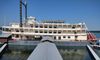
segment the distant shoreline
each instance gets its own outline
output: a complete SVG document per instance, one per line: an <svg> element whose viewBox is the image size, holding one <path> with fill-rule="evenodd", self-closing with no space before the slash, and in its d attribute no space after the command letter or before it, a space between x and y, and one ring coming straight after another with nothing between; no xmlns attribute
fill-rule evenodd
<svg viewBox="0 0 100 60"><path fill-rule="evenodd" d="M91 32L96 33L100 33L100 31L88 31Z"/></svg>

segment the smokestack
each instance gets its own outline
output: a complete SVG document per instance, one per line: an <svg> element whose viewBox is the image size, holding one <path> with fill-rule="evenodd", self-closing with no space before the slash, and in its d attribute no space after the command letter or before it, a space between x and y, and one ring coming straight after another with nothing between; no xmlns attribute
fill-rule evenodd
<svg viewBox="0 0 100 60"><path fill-rule="evenodd" d="M25 9L25 20L27 20L27 2L25 0L25 5L24 3Z"/></svg>
<svg viewBox="0 0 100 60"><path fill-rule="evenodd" d="M22 27L22 0L20 0L20 27Z"/></svg>
<svg viewBox="0 0 100 60"><path fill-rule="evenodd" d="M27 19L27 5L26 0L25 1L25 3L22 2L22 0L20 0L20 26L21 28L23 24L22 23L22 4L25 8L25 23Z"/></svg>

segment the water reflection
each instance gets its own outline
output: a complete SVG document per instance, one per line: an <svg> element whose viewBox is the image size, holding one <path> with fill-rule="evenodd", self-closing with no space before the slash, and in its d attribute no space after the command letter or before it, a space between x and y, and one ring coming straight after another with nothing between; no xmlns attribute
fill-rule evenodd
<svg viewBox="0 0 100 60"><path fill-rule="evenodd" d="M60 53L61 53L62 56L64 60L91 60L91 59L85 47L70 47L66 48L61 48L63 49L59 48L58 48Z"/></svg>
<svg viewBox="0 0 100 60"><path fill-rule="evenodd" d="M78 47L74 46L76 47L72 46L57 46L58 49L60 53L63 58L63 60L91 60L91 59L86 48L87 47L76 46ZM26 60L29 56L36 46L30 45L21 45L23 46L19 45L9 45L9 51L8 49L2 57L1 60Z"/></svg>
<svg viewBox="0 0 100 60"><path fill-rule="evenodd" d="M9 45L9 48L8 48L0 59L1 60L27 60L27 59L32 52L36 46L29 45L25 46L27 45Z"/></svg>
<svg viewBox="0 0 100 60"><path fill-rule="evenodd" d="M16 51L8 50L10 51L6 51L1 58L1 60L26 60L30 54L31 52L32 51L25 52L27 51L18 51L14 50Z"/></svg>

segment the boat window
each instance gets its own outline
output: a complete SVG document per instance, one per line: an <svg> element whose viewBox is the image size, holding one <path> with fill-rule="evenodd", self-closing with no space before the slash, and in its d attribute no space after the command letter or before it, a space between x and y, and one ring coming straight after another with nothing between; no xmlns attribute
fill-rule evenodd
<svg viewBox="0 0 100 60"><path fill-rule="evenodd" d="M58 39L61 40L61 36L59 36Z"/></svg>
<svg viewBox="0 0 100 60"><path fill-rule="evenodd" d="M6 31L8 31L8 28L5 28Z"/></svg>
<svg viewBox="0 0 100 60"><path fill-rule="evenodd" d="M78 36L76 34L75 39L77 41Z"/></svg>
<svg viewBox="0 0 100 60"><path fill-rule="evenodd" d="M58 31L59 35L61 32L62 31Z"/></svg>
<svg viewBox="0 0 100 60"><path fill-rule="evenodd" d="M33 27L33 24L30 24L31 27Z"/></svg>
<svg viewBox="0 0 100 60"><path fill-rule="evenodd" d="M35 32L36 33L38 33L37 29Z"/></svg>
<svg viewBox="0 0 100 60"><path fill-rule="evenodd" d="M50 28L52 28L51 24L49 27Z"/></svg>
<svg viewBox="0 0 100 60"><path fill-rule="evenodd" d="M67 28L67 25L63 25L63 28Z"/></svg>
<svg viewBox="0 0 100 60"><path fill-rule="evenodd" d="M76 31L79 33L82 31L78 30Z"/></svg>
<svg viewBox="0 0 100 60"><path fill-rule="evenodd" d="M53 32L56 33L56 31Z"/></svg>
<svg viewBox="0 0 100 60"><path fill-rule="evenodd" d="M52 31L49 31L49 33L52 33Z"/></svg>
<svg viewBox="0 0 100 60"><path fill-rule="evenodd" d="M38 25L36 25L35 28L38 28Z"/></svg>
<svg viewBox="0 0 100 60"><path fill-rule="evenodd" d="M54 28L57 28L57 25L55 25Z"/></svg>
<svg viewBox="0 0 100 60"><path fill-rule="evenodd" d="M47 28L47 26L43 26L46 28Z"/></svg>
<svg viewBox="0 0 100 60"><path fill-rule="evenodd" d="M75 31L74 31L73 30L74 34L78 33Z"/></svg>
<svg viewBox="0 0 100 60"><path fill-rule="evenodd" d="M77 25L78 28L82 27L80 26L82 25Z"/></svg>
<svg viewBox="0 0 100 60"><path fill-rule="evenodd" d="M54 28L57 28L55 25Z"/></svg>
<svg viewBox="0 0 100 60"><path fill-rule="evenodd" d="M28 32L28 29L23 30L26 32Z"/></svg>
<svg viewBox="0 0 100 60"><path fill-rule="evenodd" d="M62 25L57 26L60 28L62 28Z"/></svg>
<svg viewBox="0 0 100 60"><path fill-rule="evenodd" d="M40 24L40 28L43 28L42 24L41 26Z"/></svg>
<svg viewBox="0 0 100 60"><path fill-rule="evenodd" d="M47 33L47 31L44 31L44 33Z"/></svg>
<svg viewBox="0 0 100 60"><path fill-rule="evenodd" d="M18 28L17 30L16 28L16 32L19 32Z"/></svg>
<svg viewBox="0 0 100 60"><path fill-rule="evenodd" d="M82 28L85 28L85 25L82 25Z"/></svg>
<svg viewBox="0 0 100 60"><path fill-rule="evenodd" d="M75 26L73 26L72 29L75 29Z"/></svg>
<svg viewBox="0 0 100 60"><path fill-rule="evenodd" d="M66 38L66 36L63 36L63 38Z"/></svg>
<svg viewBox="0 0 100 60"><path fill-rule="evenodd" d="M5 31L9 31L9 28L5 28Z"/></svg>
<svg viewBox="0 0 100 60"><path fill-rule="evenodd" d="M16 38L20 37L18 36L20 35L16 35Z"/></svg>
<svg viewBox="0 0 100 60"><path fill-rule="evenodd" d="M11 31L14 31L13 27L12 29L11 27Z"/></svg>
<svg viewBox="0 0 100 60"><path fill-rule="evenodd" d="M82 30L83 34L85 31L86 30Z"/></svg>
<svg viewBox="0 0 100 60"><path fill-rule="evenodd" d="M33 29L30 29L30 32L33 32Z"/></svg>
<svg viewBox="0 0 100 60"><path fill-rule="evenodd" d="M24 32L22 28L20 31L23 32Z"/></svg>
<svg viewBox="0 0 100 60"><path fill-rule="evenodd" d="M68 28L71 28L71 25L68 25Z"/></svg>
<svg viewBox="0 0 100 60"><path fill-rule="evenodd" d="M3 30L4 32L4 27Z"/></svg>
<svg viewBox="0 0 100 60"><path fill-rule="evenodd" d="M71 33L71 30L68 30L68 33Z"/></svg>
<svg viewBox="0 0 100 60"><path fill-rule="evenodd" d="M79 37L77 36L76 34L75 38Z"/></svg>
<svg viewBox="0 0 100 60"><path fill-rule="evenodd" d="M71 38L69 35L68 38Z"/></svg>
<svg viewBox="0 0 100 60"><path fill-rule="evenodd" d="M0 30L2 30L2 27L0 27Z"/></svg>
<svg viewBox="0 0 100 60"><path fill-rule="evenodd" d="M27 39L29 39L29 36L26 36Z"/></svg>
<svg viewBox="0 0 100 60"><path fill-rule="evenodd" d="M54 39L56 39L56 36L54 36Z"/></svg>
<svg viewBox="0 0 100 60"><path fill-rule="evenodd" d="M12 34L12 37L14 37L14 34Z"/></svg>
<svg viewBox="0 0 100 60"><path fill-rule="evenodd" d="M40 33L43 33L43 31L40 31Z"/></svg>
<svg viewBox="0 0 100 60"><path fill-rule="evenodd" d="M63 33L67 33L67 31L65 30L63 30Z"/></svg>

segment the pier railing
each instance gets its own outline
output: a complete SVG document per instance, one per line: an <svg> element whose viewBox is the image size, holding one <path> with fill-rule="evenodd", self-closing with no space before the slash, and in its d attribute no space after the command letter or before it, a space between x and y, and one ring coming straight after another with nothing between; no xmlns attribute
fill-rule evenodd
<svg viewBox="0 0 100 60"><path fill-rule="evenodd" d="M2 56L7 46L7 43L5 43L0 49L0 58Z"/></svg>

